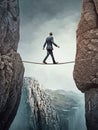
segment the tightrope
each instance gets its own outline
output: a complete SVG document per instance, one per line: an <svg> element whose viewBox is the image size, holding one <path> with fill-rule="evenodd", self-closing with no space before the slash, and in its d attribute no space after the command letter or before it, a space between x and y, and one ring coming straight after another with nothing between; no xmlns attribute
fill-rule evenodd
<svg viewBox="0 0 98 130"><path fill-rule="evenodd" d="M66 64L70 64L75 63L75 61L63 62L59 63L59 61L57 64L49 63L46 64L37 62L25 61L23 61L24 63L33 64L46 65L59 65Z"/></svg>
<svg viewBox="0 0 98 130"><path fill-rule="evenodd" d="M32 62L34 61L30 62L32 61L27 61L23 60L23 63L32 64L45 65L60 65L67 64L71 64L75 63L75 61L62 62L60 63L58 62L57 64L49 63L45 64L40 62ZM85 61L93 59L93 58L88 58L86 59L76 60L76 63L78 60L78 62ZM98 59L98 58L94 58L96 59Z"/></svg>

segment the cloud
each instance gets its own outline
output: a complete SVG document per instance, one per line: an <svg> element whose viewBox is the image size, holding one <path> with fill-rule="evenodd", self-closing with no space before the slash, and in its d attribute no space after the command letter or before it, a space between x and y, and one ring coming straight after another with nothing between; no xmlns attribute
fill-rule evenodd
<svg viewBox="0 0 98 130"><path fill-rule="evenodd" d="M52 31L54 33L55 41L56 43L60 45L60 49L55 48L54 52L55 56L55 59L60 62L62 62L74 60L76 48L76 44L75 33L79 19L80 15L79 11L81 2L78 0L74 0L74 4L72 0L49 0L51 1L45 0L40 0L42 1L35 0L31 0L25 1L27 0L21 0L21 11L21 38L18 51L20 52L23 59L33 61L42 62L42 61L46 54L46 51L43 51L42 48L43 45L46 37L47 37L48 33ZM77 91L76 87L73 80L73 64L59 66L45 66L33 65L25 64L25 76L32 76L39 80L46 88L57 89L61 89ZM48 62L51 62L51 59L49 58ZM26 21L22 22L24 20Z"/></svg>
<svg viewBox="0 0 98 130"><path fill-rule="evenodd" d="M44 21L56 17L56 15L60 14L61 13L62 15L63 11L65 15L67 15L71 12L73 12L73 13L78 11L80 8L80 6L81 0L73 0L75 1L71 0L27 0L29 1L25 0L21 0L20 3L20 5L21 9L20 9L22 20L21 18L22 22L21 26L28 23L29 22L34 21L34 19L39 18L37 19L41 18L40 20Z"/></svg>

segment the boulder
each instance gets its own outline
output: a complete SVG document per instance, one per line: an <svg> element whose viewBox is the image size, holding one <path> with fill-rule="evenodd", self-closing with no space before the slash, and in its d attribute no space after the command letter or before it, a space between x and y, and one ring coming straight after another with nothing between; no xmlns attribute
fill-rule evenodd
<svg viewBox="0 0 98 130"><path fill-rule="evenodd" d="M83 0L81 17L80 21L78 25L77 33L76 40L77 38L77 42L76 46L77 46L76 56L74 70L73 74L75 82L79 90L80 90L85 93L85 103L86 115L86 119L87 129L90 130L98 130L98 109L97 110L98 106L98 1L96 0Z"/></svg>
<svg viewBox="0 0 98 130"><path fill-rule="evenodd" d="M19 1L17 0L1 0L0 3L0 130L8 130L17 112L18 106L20 101L22 84L23 79L24 69L22 61L20 56L17 52L18 45L19 39Z"/></svg>

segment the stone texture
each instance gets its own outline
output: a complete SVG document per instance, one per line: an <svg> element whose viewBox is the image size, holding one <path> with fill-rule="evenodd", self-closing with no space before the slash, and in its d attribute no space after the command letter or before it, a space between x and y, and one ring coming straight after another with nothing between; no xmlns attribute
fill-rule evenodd
<svg viewBox="0 0 98 130"><path fill-rule="evenodd" d="M13 123L12 124L10 128L10 130L66 130L86 130L85 125L84 114L83 116L84 111L84 107L83 96L77 93L71 91L57 90L43 89L41 84L38 81L31 77L26 77L25 79L24 77L24 82L22 90L22 94L21 101L19 107L18 112ZM78 120L78 124L77 122Z"/></svg>
<svg viewBox="0 0 98 130"><path fill-rule="evenodd" d="M98 115L94 113L98 113L98 109L97 108L98 104L97 99L98 101L98 96L95 95L98 95L98 0L83 0L82 9L81 19L80 20L77 31L77 48L75 64L74 71L73 76L74 74L74 79L79 90L80 90L83 92L85 92L86 115L87 125L87 129L90 130L98 130L98 124L95 122L98 122ZM90 111L89 109L90 106Z"/></svg>
<svg viewBox="0 0 98 130"><path fill-rule="evenodd" d="M98 4L97 5L94 3L98 3L93 1L94 0L83 0L83 7L82 12L81 19L78 26L77 33L77 49L75 65L74 72L74 78L78 87L81 91L85 91L93 87L98 87L96 86L98 83L98 66L97 68L98 60L98 19L97 10L96 6L98 6Z"/></svg>
<svg viewBox="0 0 98 130"><path fill-rule="evenodd" d="M86 107L85 106L86 110L86 123L88 130L98 130L98 89L91 89L85 93L85 97Z"/></svg>
<svg viewBox="0 0 98 130"><path fill-rule="evenodd" d="M0 0L0 130L8 130L16 114L20 100L21 94L21 90L23 77L24 69L20 55L17 53L17 49L19 40L19 7L18 0Z"/></svg>
<svg viewBox="0 0 98 130"><path fill-rule="evenodd" d="M12 50L17 51L18 44L19 38L19 7L18 0L1 0L0 3L0 52L3 54L5 54L11 51Z"/></svg>
<svg viewBox="0 0 98 130"><path fill-rule="evenodd" d="M39 88L41 87L37 80L35 80L31 78L25 78L24 81L24 90L27 91L28 95L27 96L27 100L29 101L27 101L30 107L31 111L31 116L30 114L31 121L30 121L31 123L29 124L32 130L34 129L35 130L60 130L60 122L59 117L56 111L51 102L51 100L49 96L44 92L45 91Z"/></svg>

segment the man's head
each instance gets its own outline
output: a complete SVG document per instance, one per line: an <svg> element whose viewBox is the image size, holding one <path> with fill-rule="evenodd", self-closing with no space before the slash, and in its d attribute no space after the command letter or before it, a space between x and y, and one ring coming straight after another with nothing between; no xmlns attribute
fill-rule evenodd
<svg viewBox="0 0 98 130"><path fill-rule="evenodd" d="M51 32L48 34L51 36L54 34Z"/></svg>

